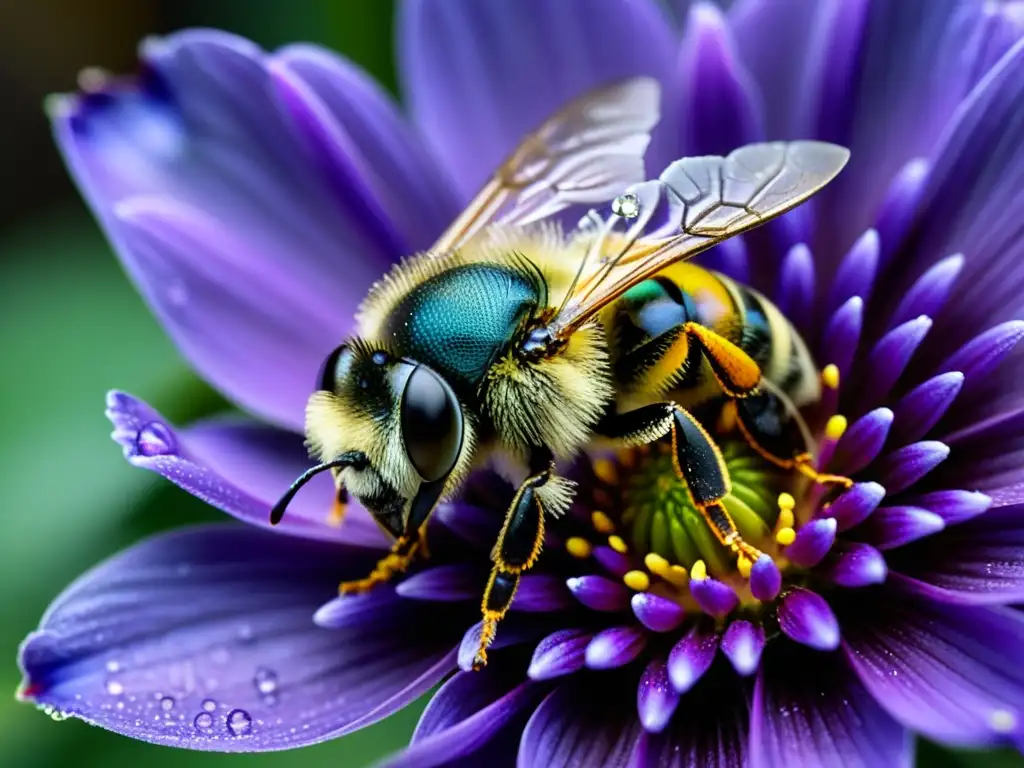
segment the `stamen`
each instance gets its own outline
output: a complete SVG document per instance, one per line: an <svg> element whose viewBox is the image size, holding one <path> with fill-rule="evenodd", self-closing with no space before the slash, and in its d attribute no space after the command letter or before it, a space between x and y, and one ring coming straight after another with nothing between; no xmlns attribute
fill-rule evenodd
<svg viewBox="0 0 1024 768"><path fill-rule="evenodd" d="M624 540L619 536L613 535L608 538L609 546L618 553L623 554L628 553L628 547Z"/></svg>
<svg viewBox="0 0 1024 768"><path fill-rule="evenodd" d="M838 441L846 431L848 424L847 418L840 414L835 414L828 419L825 430L825 435L829 440Z"/></svg>
<svg viewBox="0 0 1024 768"><path fill-rule="evenodd" d="M599 533L606 535L613 533L615 529L614 523L608 515L601 511L594 511L591 517L593 528Z"/></svg>
<svg viewBox="0 0 1024 768"><path fill-rule="evenodd" d="M790 527L785 527L778 530L775 535L776 542L783 546L787 546L793 543L796 537L796 533L794 529Z"/></svg>
<svg viewBox="0 0 1024 768"><path fill-rule="evenodd" d="M691 580L701 581L707 578L707 568L705 562L702 560L697 560L690 569L690 576Z"/></svg>
<svg viewBox="0 0 1024 768"><path fill-rule="evenodd" d="M746 555L740 554L737 559L737 570L744 579L749 579L753 563Z"/></svg>
<svg viewBox="0 0 1024 768"><path fill-rule="evenodd" d="M591 543L587 540L581 537L571 537L566 541L565 546L566 550L572 557L580 559L585 559L591 556L593 549Z"/></svg>
<svg viewBox="0 0 1024 768"><path fill-rule="evenodd" d="M792 511L794 508L796 503L794 497L790 494L786 492L783 492L779 494L777 501L780 510L787 510Z"/></svg>
<svg viewBox="0 0 1024 768"><path fill-rule="evenodd" d="M593 469L598 478L611 485L617 484L619 480L619 475L614 463L607 459L598 459L593 462Z"/></svg>
<svg viewBox="0 0 1024 768"><path fill-rule="evenodd" d="M840 372L838 367L834 364L829 364L822 370L821 375L822 383L828 388L833 390L838 389L840 381Z"/></svg>
<svg viewBox="0 0 1024 768"><path fill-rule="evenodd" d="M794 514L791 509L781 509L778 518L777 529L779 530L793 527L795 522Z"/></svg>
<svg viewBox="0 0 1024 768"><path fill-rule="evenodd" d="M630 588L639 592L645 592L650 586L650 579L647 573L639 570L633 570L626 573L623 577L624 583Z"/></svg>
<svg viewBox="0 0 1024 768"><path fill-rule="evenodd" d="M689 579L688 572L683 566L670 564L666 559L655 553L648 553L644 559L645 565L650 572L666 581L676 587L681 588L685 587Z"/></svg>

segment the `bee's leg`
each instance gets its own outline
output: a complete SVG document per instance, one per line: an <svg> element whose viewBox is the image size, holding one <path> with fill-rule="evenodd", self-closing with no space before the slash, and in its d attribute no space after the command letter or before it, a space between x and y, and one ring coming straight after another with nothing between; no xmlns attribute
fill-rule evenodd
<svg viewBox="0 0 1024 768"><path fill-rule="evenodd" d="M795 408L784 401L783 393L765 391L736 401L737 425L749 445L762 457L781 468L795 470L817 483L848 488L853 484L851 479L842 476L818 472L813 465L813 461L806 438L799 426L798 416L794 416Z"/></svg>
<svg viewBox="0 0 1024 768"><path fill-rule="evenodd" d="M598 434L633 445L649 443L669 434L671 438L673 462L677 475L687 488L693 504L701 513L712 532L721 544L752 563L760 557L761 552L743 540L721 500L729 494L731 486L727 467L718 446L700 423L686 410L671 402L651 404L625 413L607 414L597 426Z"/></svg>
<svg viewBox="0 0 1024 768"><path fill-rule="evenodd" d="M543 486L552 479L553 469L550 454L544 450L543 455L531 460L531 475L520 486L507 512L503 527L491 554L494 565L486 586L481 606L483 621L478 650L473 661L473 668L480 671L487 663L487 650L496 635L498 623L505 615L515 595L522 574L533 566L540 555L544 538L544 509L541 499Z"/></svg>
<svg viewBox="0 0 1024 768"><path fill-rule="evenodd" d="M426 552L426 528L428 519L443 491L447 478L445 477L431 483L424 483L413 501L402 531L394 531L397 535L389 554L380 560L367 578L340 583L339 594L352 594L365 592L377 585L386 582L395 575L405 572L418 554Z"/></svg>

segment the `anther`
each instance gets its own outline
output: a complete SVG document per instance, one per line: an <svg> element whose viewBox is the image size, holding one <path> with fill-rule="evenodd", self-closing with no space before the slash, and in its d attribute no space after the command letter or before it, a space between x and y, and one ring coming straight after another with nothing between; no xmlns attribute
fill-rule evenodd
<svg viewBox="0 0 1024 768"><path fill-rule="evenodd" d="M607 459L599 459L593 462L593 470L599 479L608 484L613 485L617 483L619 479L617 470L614 463Z"/></svg>
<svg viewBox="0 0 1024 768"><path fill-rule="evenodd" d="M821 371L821 379L823 384L830 389L838 389L840 381L840 372L838 368L835 364L829 364Z"/></svg>
<svg viewBox="0 0 1024 768"><path fill-rule="evenodd" d="M795 530L791 527L783 527L778 530L775 535L775 539L780 545L785 546L792 544L796 537Z"/></svg>
<svg viewBox="0 0 1024 768"><path fill-rule="evenodd" d="M776 529L793 528L795 521L795 517L792 509L786 509L784 508L780 510L777 522Z"/></svg>
<svg viewBox="0 0 1024 768"><path fill-rule="evenodd" d="M700 581L707 578L707 570L705 562L702 560L698 560L690 567L690 579Z"/></svg>
<svg viewBox="0 0 1024 768"><path fill-rule="evenodd" d="M639 570L633 570L626 573L623 577L623 581L629 588L639 592L646 591L650 586L650 579L647 573Z"/></svg>
<svg viewBox="0 0 1024 768"><path fill-rule="evenodd" d="M592 513L591 519L594 529L599 533L606 535L613 533L615 529L614 523L608 515L600 511L596 511Z"/></svg>
<svg viewBox="0 0 1024 768"><path fill-rule="evenodd" d="M825 435L829 440L836 441L840 439L847 429L848 423L846 417L840 414L836 414L829 418L825 430Z"/></svg>
<svg viewBox="0 0 1024 768"><path fill-rule="evenodd" d="M628 547L624 540L619 536L613 535L608 538L608 545L615 551L621 554L624 554L628 552Z"/></svg>
<svg viewBox="0 0 1024 768"><path fill-rule="evenodd" d="M742 554L737 557L737 570L744 579L749 579L753 564L751 560Z"/></svg>
<svg viewBox="0 0 1024 768"><path fill-rule="evenodd" d="M778 507L782 510L793 510L796 502L793 496L786 492L784 492L779 494L777 501Z"/></svg>
<svg viewBox="0 0 1024 768"><path fill-rule="evenodd" d="M572 557L580 559L587 559L592 553L592 546L589 541L581 537L571 537L566 541L565 546L566 550Z"/></svg>

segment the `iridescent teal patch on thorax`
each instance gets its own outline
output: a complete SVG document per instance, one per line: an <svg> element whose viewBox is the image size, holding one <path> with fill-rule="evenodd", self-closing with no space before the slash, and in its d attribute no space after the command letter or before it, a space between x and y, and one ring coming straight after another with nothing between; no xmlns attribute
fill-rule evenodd
<svg viewBox="0 0 1024 768"><path fill-rule="evenodd" d="M538 284L511 268L492 264L474 264L453 268L428 279L408 293L392 310L385 329L401 353L428 365L444 375L457 391L473 392L497 354L507 345L527 314L537 307L539 297Z"/></svg>

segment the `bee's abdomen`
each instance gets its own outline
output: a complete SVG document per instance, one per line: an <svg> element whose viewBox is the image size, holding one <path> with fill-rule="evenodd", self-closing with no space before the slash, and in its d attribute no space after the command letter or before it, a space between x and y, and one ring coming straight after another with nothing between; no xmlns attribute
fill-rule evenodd
<svg viewBox="0 0 1024 768"><path fill-rule="evenodd" d="M490 264L470 264L456 267L433 276L409 291L395 306L388 316L383 331L400 353L430 366L444 375L454 388L469 393L475 392L497 354L508 345L526 315L535 310L540 300L538 286L525 275L505 266Z"/></svg>

